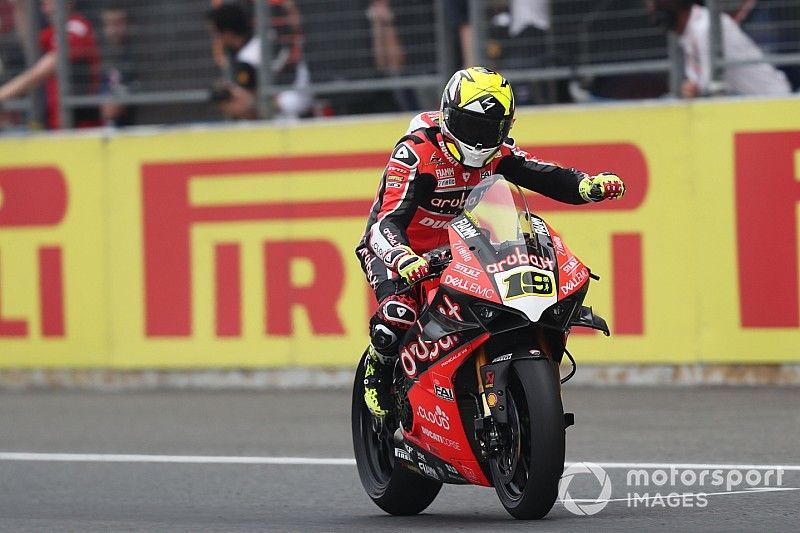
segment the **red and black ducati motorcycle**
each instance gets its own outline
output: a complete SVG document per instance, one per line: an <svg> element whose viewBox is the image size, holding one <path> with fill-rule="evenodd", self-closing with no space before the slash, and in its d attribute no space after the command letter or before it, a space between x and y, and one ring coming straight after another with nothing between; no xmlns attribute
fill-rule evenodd
<svg viewBox="0 0 800 533"><path fill-rule="evenodd" d="M352 402L352 431L356 461L362 484L375 503L389 514L406 515L422 512L435 498L443 483L494 486L502 504L513 517L524 519L543 518L554 505L564 465L565 429L574 422L573 414L562 411L561 384L575 373L575 363L565 346L571 326L584 326L610 333L605 321L582 304L593 276L585 265L573 255L553 229L528 209L528 197L515 185L496 175L483 181L466 199L464 212L449 224L449 249L430 254L431 275L407 290L423 290L425 303L419 319L403 339L391 389L396 405L393 414L378 422L363 403L365 353L356 373ZM572 363L572 371L562 380L558 368L565 353Z"/></svg>

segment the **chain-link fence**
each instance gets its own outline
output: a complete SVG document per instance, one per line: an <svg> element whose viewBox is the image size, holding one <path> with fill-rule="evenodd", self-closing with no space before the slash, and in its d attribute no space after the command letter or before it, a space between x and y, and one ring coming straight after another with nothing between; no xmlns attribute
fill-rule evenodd
<svg viewBox="0 0 800 533"><path fill-rule="evenodd" d="M436 107L440 88L453 71L465 64L484 64L497 68L513 82L520 104L540 104L679 95L683 71L678 40L652 24L646 0L244 0L0 0L0 97L3 107L0 118L7 127L159 124L277 116L298 117L415 110ZM711 11L729 13L763 51L763 57L750 57L745 62L766 61L783 69L795 89L800 85L800 3L796 0L711 0L704 2ZM722 26L711 18L710 42L717 81L736 61L722 55Z"/></svg>

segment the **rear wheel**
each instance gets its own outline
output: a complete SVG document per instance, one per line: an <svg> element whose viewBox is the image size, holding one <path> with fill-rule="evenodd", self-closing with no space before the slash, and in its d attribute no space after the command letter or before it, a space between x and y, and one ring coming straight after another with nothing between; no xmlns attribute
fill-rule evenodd
<svg viewBox="0 0 800 533"><path fill-rule="evenodd" d="M554 504L558 493L558 485L563 472L565 448L565 433L563 409L558 378L550 361L545 359L523 359L513 362L510 369L507 393L508 424L500 427L504 445L490 460L490 470L494 486L502 504L511 515L519 519L540 519L548 513Z"/></svg>
<svg viewBox="0 0 800 533"><path fill-rule="evenodd" d="M396 461L394 455L394 445L392 439L393 429L398 427L397 423L389 420L376 432L373 427L373 418L363 401L364 387L364 354L357 370L353 389L351 419L353 442L356 462L362 485L372 500L387 513L395 515L411 515L420 513L433 501L441 488L442 483L420 476L409 469L400 461Z"/></svg>

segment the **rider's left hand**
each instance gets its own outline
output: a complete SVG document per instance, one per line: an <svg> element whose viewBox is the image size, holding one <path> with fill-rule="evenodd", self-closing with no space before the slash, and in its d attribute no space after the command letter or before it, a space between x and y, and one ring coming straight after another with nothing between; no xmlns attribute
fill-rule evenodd
<svg viewBox="0 0 800 533"><path fill-rule="evenodd" d="M579 191L582 198L588 202L596 202L609 199L617 199L622 198L625 192L625 184L616 174L605 172L594 176L584 178L579 185Z"/></svg>

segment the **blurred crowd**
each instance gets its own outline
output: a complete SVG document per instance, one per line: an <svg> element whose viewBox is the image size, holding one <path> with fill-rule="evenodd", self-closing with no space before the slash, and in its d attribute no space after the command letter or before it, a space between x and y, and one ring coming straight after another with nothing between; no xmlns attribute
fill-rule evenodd
<svg viewBox="0 0 800 533"><path fill-rule="evenodd" d="M267 117L292 120L299 118L369 112L410 111L433 105L431 92L401 81L421 72L414 66L421 38L427 38L432 55L443 46L447 53L436 61L437 68L446 72L481 63L505 72L522 71L575 64L575 57L589 51L564 45L558 23L564 3L548 0L485 0L486 14L479 27L473 27L469 0L441 0L435 4L418 0L359 0L362 19L367 30L371 79L383 81L370 91L326 93L312 90L320 78L306 56L306 34L320 29L304 25L304 0L205 0L196 4L208 45L192 49L188 54L213 66L203 102L196 102L193 113L201 119L247 120ZM64 93L95 97L92 102L73 105L68 119L75 127L126 126L139 123L147 102L137 100L143 75L153 76L151 65L137 58L132 47L147 40L136 20L137 4L131 0L65 0L65 38L69 48L68 83L59 90L59 77L64 71L58 60L58 32L54 31L56 0L0 0L0 122L16 124L25 120L20 108L3 104L26 97L43 128L59 129L65 116L59 112L59 99ZM682 49L683 77L678 96L692 98L728 94L757 95L786 95L800 87L800 68L790 65L774 65L761 61L765 54L788 54L800 52L800 12L792 28L783 23L787 3L779 0L720 0L724 10L719 21L711 21L703 0L628 0L641 14L643 23L662 29L661 38L672 32ZM532 104L656 97L669 93L667 73L646 73L515 83L519 104ZM722 57L744 63L715 70L709 34L719 27ZM588 2L586 28L616 3L612 0ZM431 20L420 20L419 13L444 17L444 32L438 31ZM424 34L406 32L410 25L432 24ZM267 43L260 40L258 24L266 24ZM348 50L339 50L338 62L349 63ZM262 56L269 56L269 68L262 69ZM573 0L569 8L575 10L582 3ZM336 18L332 12L329 26L335 26ZM581 32L581 26L571 26L573 32ZM624 32L625 21L616 21ZM329 77L325 81L349 81Z"/></svg>
<svg viewBox="0 0 800 533"><path fill-rule="evenodd" d="M94 22L73 9L74 0L65 0L65 39L68 44L70 71L69 89L75 94L104 95L104 100L99 104L73 108L71 123L77 127L96 127L102 125L123 126L135 124L135 108L116 102L123 96L136 88L136 66L130 55L131 27L127 8L107 2L100 10L101 34L97 35ZM38 4L39 12L31 11L31 6L36 7L36 3L23 0L0 0L0 31L15 34L18 48L4 44L0 58L0 73L16 70L22 71L0 86L0 103L41 91L43 125L50 129L60 129L61 117L59 112L58 41L54 27L56 0L41 0Z"/></svg>

